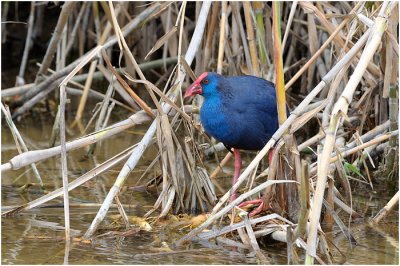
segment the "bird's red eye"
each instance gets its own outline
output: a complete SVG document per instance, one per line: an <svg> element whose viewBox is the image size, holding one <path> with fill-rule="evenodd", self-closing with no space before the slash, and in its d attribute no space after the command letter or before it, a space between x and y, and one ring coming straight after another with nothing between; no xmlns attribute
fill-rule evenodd
<svg viewBox="0 0 400 266"><path fill-rule="evenodd" d="M208 84L209 82L209 80L207 79L205 79L201 82L204 84Z"/></svg>

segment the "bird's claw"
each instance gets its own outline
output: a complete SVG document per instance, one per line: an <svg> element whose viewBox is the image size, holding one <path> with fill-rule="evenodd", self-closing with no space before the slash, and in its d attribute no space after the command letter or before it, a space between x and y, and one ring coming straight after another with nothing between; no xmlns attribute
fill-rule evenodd
<svg viewBox="0 0 400 266"><path fill-rule="evenodd" d="M261 213L264 209L264 205L265 205L263 200L261 199L255 199L257 200L252 200L243 202L237 206L240 208L245 207L249 205L258 205L258 207L252 211L250 212L249 217L253 217L254 216L257 214Z"/></svg>

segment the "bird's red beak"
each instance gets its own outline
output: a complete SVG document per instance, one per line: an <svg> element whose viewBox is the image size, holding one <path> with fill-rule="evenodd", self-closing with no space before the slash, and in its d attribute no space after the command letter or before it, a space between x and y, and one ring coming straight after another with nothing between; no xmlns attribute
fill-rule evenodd
<svg viewBox="0 0 400 266"><path fill-rule="evenodd" d="M185 98L199 94L202 94L202 88L200 84L196 82L195 82L189 86L186 91L184 95L184 99Z"/></svg>
<svg viewBox="0 0 400 266"><path fill-rule="evenodd" d="M195 82L188 87L184 95L184 99L185 98L199 94L202 94L203 92L201 84L200 84L203 79L207 76L208 72L205 72L199 76Z"/></svg>

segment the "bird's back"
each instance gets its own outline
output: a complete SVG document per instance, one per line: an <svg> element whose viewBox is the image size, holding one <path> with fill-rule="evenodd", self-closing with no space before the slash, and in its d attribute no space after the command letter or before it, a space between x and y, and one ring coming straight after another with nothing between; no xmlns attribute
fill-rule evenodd
<svg viewBox="0 0 400 266"><path fill-rule="evenodd" d="M206 131L229 147L248 150L259 150L266 144L278 127L278 123L275 90L274 84L263 79L252 76L238 76L236 77L220 77L218 81L218 88L219 98L210 101L206 98L201 111L201 119Z"/></svg>

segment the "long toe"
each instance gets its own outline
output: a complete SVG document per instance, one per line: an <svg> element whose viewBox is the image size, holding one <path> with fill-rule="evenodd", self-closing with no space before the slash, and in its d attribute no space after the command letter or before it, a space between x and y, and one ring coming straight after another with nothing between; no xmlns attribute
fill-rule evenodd
<svg viewBox="0 0 400 266"><path fill-rule="evenodd" d="M245 201L238 205L239 208L245 207L249 205L259 205L263 203L262 199L261 198L259 199L247 201Z"/></svg>
<svg viewBox="0 0 400 266"><path fill-rule="evenodd" d="M249 215L249 217L252 217L262 212L264 208L264 203L262 200L261 202L257 208L252 211Z"/></svg>
<svg viewBox="0 0 400 266"><path fill-rule="evenodd" d="M258 207L257 208L250 212L249 217L252 217L256 215L257 214L261 213L264 209L264 203L262 199L260 198L261 199L252 200L243 202L237 206L240 208L241 208L245 207L249 205L258 205Z"/></svg>

